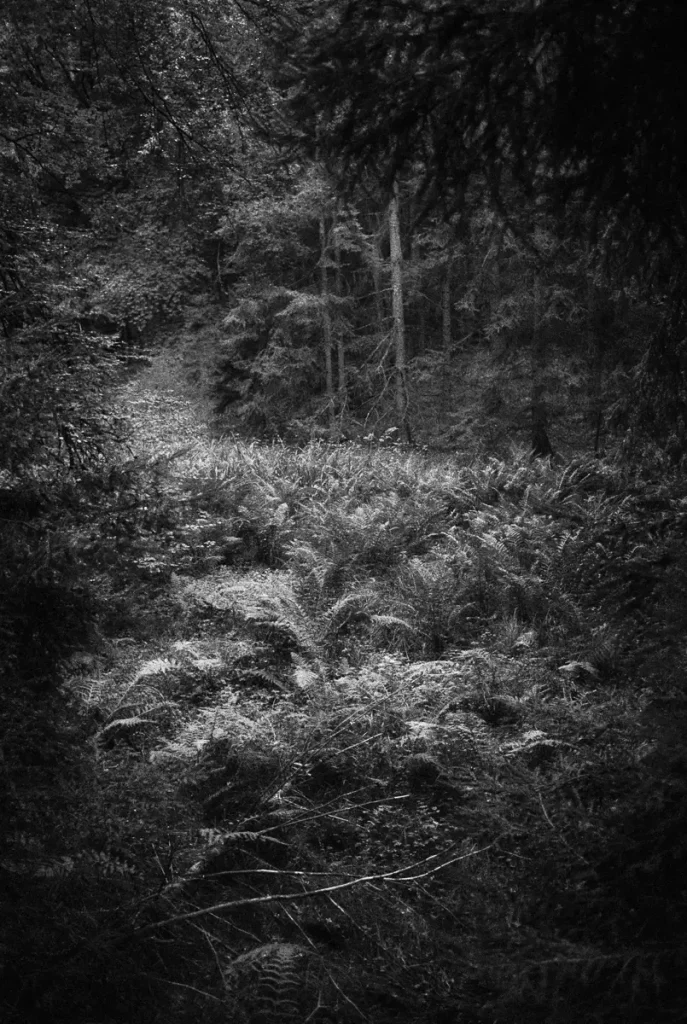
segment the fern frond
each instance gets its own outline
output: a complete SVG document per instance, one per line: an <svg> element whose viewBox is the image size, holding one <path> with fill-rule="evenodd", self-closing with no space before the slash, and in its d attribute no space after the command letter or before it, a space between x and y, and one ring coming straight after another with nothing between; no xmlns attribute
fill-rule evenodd
<svg viewBox="0 0 687 1024"><path fill-rule="evenodd" d="M257 667L236 670L235 674L237 679L251 683L260 682L273 686L283 691L287 691L287 688L277 674L268 669L256 666Z"/></svg>
<svg viewBox="0 0 687 1024"><path fill-rule="evenodd" d="M485 556L489 555L500 563L504 567L512 563L513 557L511 553L501 537L486 532L475 538L479 552Z"/></svg>
<svg viewBox="0 0 687 1024"><path fill-rule="evenodd" d="M204 673L212 672L218 669L222 669L224 666L222 659L218 657L199 657L193 659L191 662L192 667L197 670Z"/></svg>
<svg viewBox="0 0 687 1024"><path fill-rule="evenodd" d="M74 695L82 706L84 710L97 706L100 702L100 696L102 692L103 684L102 679L90 678L75 681L74 679L69 680L69 692Z"/></svg>
<svg viewBox="0 0 687 1024"><path fill-rule="evenodd" d="M230 1004L238 1020L263 1024L294 1024L303 1020L303 1015L313 1008L309 1005L317 994L313 989L313 981L310 969L314 957L312 951L303 946L291 943L274 942L262 945L237 957L229 964L224 973L224 982Z"/></svg>
<svg viewBox="0 0 687 1024"><path fill-rule="evenodd" d="M387 614L374 614L370 616L370 621L375 625L382 628L388 628L397 627L412 633L418 633L417 627L408 621L395 615Z"/></svg>
<svg viewBox="0 0 687 1024"><path fill-rule="evenodd" d="M549 761L559 751L569 746L565 742L548 736L541 730L534 729L526 731L519 739L504 745L503 750L506 758L522 757L529 768L537 768Z"/></svg>
<svg viewBox="0 0 687 1024"><path fill-rule="evenodd" d="M249 842L258 842L269 844L284 845L282 841L272 836L266 835L260 832L245 830L231 831L229 832L217 829L201 829L198 834L207 842L214 847L219 848L225 848L232 845Z"/></svg>
<svg viewBox="0 0 687 1024"><path fill-rule="evenodd" d="M589 992L592 997L598 1000L598 990L602 986L613 999L631 1003L642 997L657 997L665 979L675 971L685 951L677 946L658 949L640 948L607 953L595 950L573 951L528 965L520 976L518 985L520 993L534 999L539 1004L549 1003L553 995L575 991L578 996L581 989Z"/></svg>
<svg viewBox="0 0 687 1024"><path fill-rule="evenodd" d="M335 602L329 609L326 616L329 632L335 636L353 622L362 620L369 621L372 611L379 603L380 595L375 589L368 587L355 590L347 594Z"/></svg>
<svg viewBox="0 0 687 1024"><path fill-rule="evenodd" d="M164 675L181 669L181 664L174 659L155 658L145 663L137 669L133 680L132 685L140 680L151 676Z"/></svg>
<svg viewBox="0 0 687 1024"><path fill-rule="evenodd" d="M273 641L292 646L314 658L319 652L319 634L316 626L296 597L290 574L273 572L268 574L252 574L238 582L227 574L219 575L212 580L189 586L185 589L199 602L220 610L230 611L237 617L253 628L271 631Z"/></svg>
<svg viewBox="0 0 687 1024"><path fill-rule="evenodd" d="M195 761L211 744L228 739L239 745L255 736L260 724L236 711L237 694L232 694L227 696L221 706L200 709L195 717L178 732L173 740L165 740L164 745L151 753L150 758L153 763L163 763L167 761Z"/></svg>
<svg viewBox="0 0 687 1024"><path fill-rule="evenodd" d="M36 878L62 878L72 874L75 870L76 866L76 862L73 857L65 855L51 860L37 867L32 873Z"/></svg>
<svg viewBox="0 0 687 1024"><path fill-rule="evenodd" d="M100 877L111 878L115 876L122 877L134 877L137 873L137 868L130 860L121 854L112 851L87 848L73 855L62 855L45 861L29 871L36 878L54 879L66 877L72 875L96 874Z"/></svg>
<svg viewBox="0 0 687 1024"><path fill-rule="evenodd" d="M116 730L124 732L129 732L141 725L146 724L154 724L154 720L143 718L137 715L126 718L117 718L105 724L101 730L101 735L109 731Z"/></svg>
<svg viewBox="0 0 687 1024"><path fill-rule="evenodd" d="M193 657L200 657L202 649L200 643L195 640L175 640L172 645L172 649L181 653L187 654Z"/></svg>

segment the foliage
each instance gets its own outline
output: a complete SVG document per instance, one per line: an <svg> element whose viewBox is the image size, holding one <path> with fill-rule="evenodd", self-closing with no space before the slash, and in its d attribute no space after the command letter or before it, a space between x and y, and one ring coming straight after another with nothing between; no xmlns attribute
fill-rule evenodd
<svg viewBox="0 0 687 1024"><path fill-rule="evenodd" d="M382 163L382 174L390 181L401 168L421 158L436 196L455 204L466 174L479 170L498 191L513 171L531 189L574 195L579 188L604 211L639 219L638 223L679 240L684 230L682 178L674 172L684 154L684 130L673 99L684 80L684 67L675 39L683 24L683 10L672 9L668 18L660 4L627 7L617 2L600 11L592 3L537 4L474 2L451 4L389 2L382 5L353 0L349 3L324 5L302 38L294 103L318 126L320 144L353 161ZM640 127L650 122L662 143L640 140ZM637 86L635 61L639 62L651 90ZM653 179L649 195L644 185L647 174Z"/></svg>
<svg viewBox="0 0 687 1024"><path fill-rule="evenodd" d="M194 293L209 285L210 274L194 247L194 240L185 232L176 232L147 223L139 226L118 240L117 244L109 247L104 261L88 260L88 272L90 279L90 302L89 317L106 319L126 326L134 337L141 336L152 323L163 322L179 317Z"/></svg>
<svg viewBox="0 0 687 1024"><path fill-rule="evenodd" d="M3 878L23 887L19 912L2 926L9 947L20 918L34 941L11 946L8 1017L17 1021L49 1007L54 1019L89 1019L106 1009L112 1019L191 1019L198 1013L286 1019L316 1012L334 1019L429 1020L487 1013L492 1020L568 1020L566 1005L600 1020L669 1020L680 998L670 981L684 949L684 909L674 890L685 857L681 789L684 730L680 686L683 622L682 482L651 467L589 458L558 466L520 454L469 462L393 447L315 442L301 448L229 439L210 441L189 418L184 438L163 435L162 423L185 421L172 390L158 408L143 381L171 387L170 354L119 391L147 429L138 437L168 453L156 461L150 453L117 478L119 499L130 494L141 547L109 543L90 555L78 528L87 510L63 526L78 559L92 558L122 585L123 606L159 604L157 628L126 638L108 614L113 595L98 574L93 614L108 634L65 659L49 737L42 712L29 717L20 690L5 691L13 729L3 739L10 827L2 853ZM37 909L47 901L60 908L46 941L36 942ZM43 974L47 940L63 950L60 971ZM170 518L145 528L145 505ZM102 979L102 995L86 994L85 976ZM49 829L41 815L41 791L49 795ZM29 998L17 978L40 978Z"/></svg>
<svg viewBox="0 0 687 1024"><path fill-rule="evenodd" d="M684 130L672 99L683 87L684 67L672 33L681 31L684 14L675 7L667 17L662 5L610 5L602 12L592 4L403 3L371 4L356 1L323 6L296 43L298 72L290 75L291 106L301 123L317 137L319 147L346 176L372 167L386 182L419 172L426 207L463 219L474 207L469 187L489 193L501 220L526 242L537 269L546 269L550 260L532 236L546 211L554 214L557 238L565 243L580 235L587 243L588 271L597 280L611 273L613 280L655 297L658 323L636 374L633 426L681 447L682 357L684 326L684 199L683 190ZM650 122L661 142L647 143L641 126ZM637 87L636 61L651 88ZM508 304L502 304L502 323L511 326ZM474 310L469 288L463 306Z"/></svg>
<svg viewBox="0 0 687 1024"><path fill-rule="evenodd" d="M683 1012L678 978L685 951L685 488L682 476L680 266L668 258L681 239L680 128L666 84L680 77L669 40L661 69L650 48L681 16L657 20L657 6L558 4L230 2L61 2L9 3L0 44L0 79L6 116L0 139L0 523L0 757L3 1020L23 1021L360 1021L616 1021L667 1024ZM404 165L398 182L409 362L406 382L414 437L445 449L400 444L394 411L387 179ZM535 385L545 390L557 459L531 458L525 439ZM665 101L646 149L641 134L657 98L626 83L629 50ZM374 151L384 162L341 191L339 155L362 165ZM646 426L616 453L611 440L635 419ZM603 71L604 104L585 101ZM565 92L580 115L573 124L559 105Z"/></svg>

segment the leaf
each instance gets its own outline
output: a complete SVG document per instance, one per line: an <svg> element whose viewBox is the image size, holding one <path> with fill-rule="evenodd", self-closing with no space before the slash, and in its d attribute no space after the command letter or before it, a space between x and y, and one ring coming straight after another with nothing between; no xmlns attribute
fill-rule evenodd
<svg viewBox="0 0 687 1024"><path fill-rule="evenodd" d="M104 733L116 729L120 729L124 731L132 729L144 724L155 724L154 720L143 718L139 716L134 716L127 718L118 718L106 724L99 732Z"/></svg>

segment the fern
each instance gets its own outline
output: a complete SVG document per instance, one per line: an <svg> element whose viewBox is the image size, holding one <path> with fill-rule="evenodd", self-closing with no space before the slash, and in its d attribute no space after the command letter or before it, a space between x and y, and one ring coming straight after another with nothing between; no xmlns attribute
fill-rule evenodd
<svg viewBox="0 0 687 1024"><path fill-rule="evenodd" d="M405 619L393 614L375 613L370 618L372 642L379 644L386 643L394 646L401 650L405 650L405 645L408 639L418 634L417 626Z"/></svg>
<svg viewBox="0 0 687 1024"><path fill-rule="evenodd" d="M116 734L129 741L132 733L144 726L161 726L165 718L174 720L178 715L178 708L175 702L166 698L159 689L148 682L151 678L177 672L180 667L178 660L152 659L137 668L131 668L120 678L116 673L104 677L69 682L69 688L84 710L94 715L100 726L97 735L110 741Z"/></svg>
<svg viewBox="0 0 687 1024"><path fill-rule="evenodd" d="M256 575L238 582L228 574L217 575L212 581L205 581L187 588L199 602L220 610L230 611L259 634L266 634L272 646L297 650L311 657L318 657L320 637L318 630L296 597L290 576L285 573L275 573Z"/></svg>
<svg viewBox="0 0 687 1024"><path fill-rule="evenodd" d="M519 998L533 999L537 1005L550 1004L552 999L575 995L576 1001L586 997L597 1006L609 998L616 1009L620 1005L636 1006L638 1002L652 1003L659 995L666 980L681 968L685 950L676 946L654 949L628 949L610 953L584 949L566 951L557 956L527 965L521 972L516 982Z"/></svg>
<svg viewBox="0 0 687 1024"><path fill-rule="evenodd" d="M287 555L295 576L294 586L300 602L314 614L320 613L334 594L338 591L345 581L345 568L334 559L326 556L309 540L300 539L291 543L287 549Z"/></svg>
<svg viewBox="0 0 687 1024"><path fill-rule="evenodd" d="M565 748L567 744L560 740L547 736L542 730L532 729L524 733L520 738L505 745L503 749L507 758L521 757L529 768L538 768L546 764L559 751Z"/></svg>
<svg viewBox="0 0 687 1024"><path fill-rule="evenodd" d="M235 958L224 971L224 980L228 1001L236 1020L250 1024L295 1024L302 1021L317 1000L318 991L311 968L315 958L311 950L293 943L272 942L257 947Z"/></svg>
<svg viewBox="0 0 687 1024"><path fill-rule="evenodd" d="M201 829L197 833L203 845L202 857L189 868L180 882L182 886L186 881L192 881L202 877L219 876L231 871L237 865L237 857L244 849L258 846L283 848L285 844L278 838L249 830L226 831L218 829Z"/></svg>
<svg viewBox="0 0 687 1024"><path fill-rule="evenodd" d="M288 689L276 673L268 669L256 666L249 668L235 670L235 678L239 681L244 681L250 683L263 683L269 687L273 686L281 691L288 692Z"/></svg>
<svg viewBox="0 0 687 1024"><path fill-rule="evenodd" d="M87 848L73 854L66 854L48 858L22 862L4 859L0 864L3 869L12 873L45 879L57 879L76 876L96 875L103 878L133 878L137 873L137 868L131 860L120 853L112 851Z"/></svg>
<svg viewBox="0 0 687 1024"><path fill-rule="evenodd" d="M142 725L147 724L153 724L154 720L145 718L138 715L134 715L126 718L116 718L106 723L101 730L101 735L104 735L115 730L120 733L124 734L128 734ZM156 709L151 707L150 712Z"/></svg>
<svg viewBox="0 0 687 1024"><path fill-rule="evenodd" d="M163 676L179 670L181 666L177 660L171 659L155 658L144 663L136 672L131 684L133 686L142 679L159 675Z"/></svg>
<svg viewBox="0 0 687 1024"><path fill-rule="evenodd" d="M260 838L260 833L249 831L234 831L228 832L224 830L213 828L204 828L198 830L198 835L201 840L208 845L218 848L228 843L246 841L256 840Z"/></svg>
<svg viewBox="0 0 687 1024"><path fill-rule="evenodd" d="M379 594L372 586L355 590L336 601L327 611L327 624L330 635L336 635L353 623L361 620L366 621L370 620L373 610L379 604Z"/></svg>
<svg viewBox="0 0 687 1024"><path fill-rule="evenodd" d="M201 753L212 748L213 744L231 740L238 746L257 735L261 724L241 714L236 707L239 695L231 694L226 697L221 705L200 709L191 721L187 722L177 733L173 739L166 739L163 745L151 753L151 761L155 763L196 761Z"/></svg>

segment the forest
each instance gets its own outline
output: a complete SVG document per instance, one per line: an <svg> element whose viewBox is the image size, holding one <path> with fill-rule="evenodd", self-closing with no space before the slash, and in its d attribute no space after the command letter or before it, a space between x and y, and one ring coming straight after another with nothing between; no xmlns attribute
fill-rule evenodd
<svg viewBox="0 0 687 1024"><path fill-rule="evenodd" d="M687 7L675 0L99 0L4 0L0 27L0 1016L15 1024L519 1024L670 1024L684 1020L687 947L687 380Z"/></svg>

